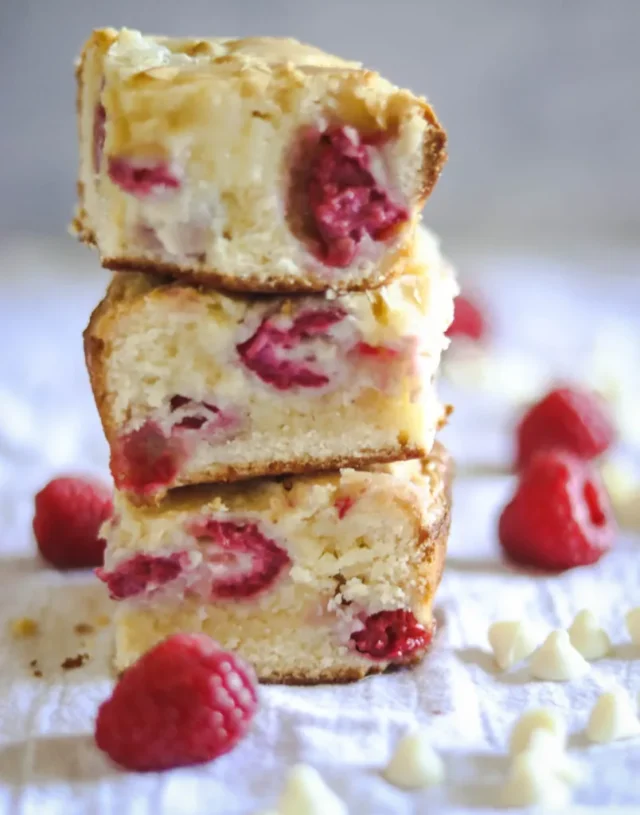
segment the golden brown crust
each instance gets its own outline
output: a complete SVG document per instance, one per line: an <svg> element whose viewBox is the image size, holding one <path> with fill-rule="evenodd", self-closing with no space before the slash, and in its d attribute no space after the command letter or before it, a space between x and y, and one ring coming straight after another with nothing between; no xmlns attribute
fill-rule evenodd
<svg viewBox="0 0 640 815"><path fill-rule="evenodd" d="M104 363L104 340L98 336L98 324L101 318L107 315L115 296L116 287L110 285L105 297L92 312L88 325L83 334L83 343L86 367L101 423L107 440L111 440L115 434L115 429L109 421L110 412L108 406L108 392L106 384L106 375Z"/></svg>
<svg viewBox="0 0 640 815"><path fill-rule="evenodd" d="M339 470L345 468L360 470L372 465L423 458L427 451L418 447L407 447L401 445L397 448L365 449L354 455L344 456L296 459L280 462L265 461L257 463L253 462L243 467L224 466L220 467L213 467L191 474L187 478L176 480L171 489L206 483L231 483L285 475L311 475L318 472ZM128 500L136 506L158 506L166 495L168 490L149 496L142 496L135 494L127 494Z"/></svg>
<svg viewBox="0 0 640 815"><path fill-rule="evenodd" d="M368 275L341 281L328 279L329 275L322 274L309 270L304 281L297 276L281 274L271 276L257 275L249 275L241 277L227 275L223 270L212 267L207 269L196 269L169 262L158 262L138 257L112 258L101 258L102 266L113 271L167 275L197 285L227 291L247 294L256 293L313 293L324 292L330 289L339 293L362 291L380 288L402 274L413 247L415 239L413 230L409 228L407 235L401 242L395 252L385 255L384 263L377 267L375 280ZM75 230L83 242L94 243L93 239L85 240L83 227Z"/></svg>
<svg viewBox="0 0 640 815"><path fill-rule="evenodd" d="M428 131L428 135L424 145L424 158L423 162L424 170L423 185L420 200L423 205L432 192L437 182L448 157L446 149L447 141L446 131L442 128L431 107L427 105L425 111L425 118L431 126Z"/></svg>
<svg viewBox="0 0 640 815"><path fill-rule="evenodd" d="M395 672L404 668L414 667L422 661L428 652L429 648L427 648L401 663L377 663L373 662L369 665L365 665L334 670L328 670L317 674L291 673L271 674L267 677L258 676L260 684L279 684L295 686L310 686L324 684L347 684L358 681L372 675Z"/></svg>

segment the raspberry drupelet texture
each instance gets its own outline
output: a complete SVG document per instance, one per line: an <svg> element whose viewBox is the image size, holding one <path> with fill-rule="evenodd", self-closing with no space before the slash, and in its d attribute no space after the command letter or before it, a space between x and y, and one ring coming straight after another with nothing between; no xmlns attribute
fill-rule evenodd
<svg viewBox="0 0 640 815"><path fill-rule="evenodd" d="M249 522L226 522L215 520L210 520L202 524L197 524L190 531L205 547L205 561L215 569L218 565L222 567L221 573L214 572L211 583L211 597L223 599L247 599L255 596L272 586L291 562L287 552L260 531L258 524Z"/></svg>
<svg viewBox="0 0 640 815"><path fill-rule="evenodd" d="M382 611L369 616L364 621L364 628L352 634L351 641L358 652L373 659L398 661L409 658L418 652L425 650L429 645L432 639L432 633L419 623L411 611L400 609L390 611Z"/></svg>
<svg viewBox="0 0 640 815"><path fill-rule="evenodd" d="M216 642L204 635L176 634L161 642L126 670L111 695L100 707L96 723L95 735L97 746L123 768L138 771L156 771L207 762L229 752L247 733L258 706L256 682L253 669L236 655L222 650Z"/></svg>
<svg viewBox="0 0 640 815"><path fill-rule="evenodd" d="M97 480L77 477L59 477L50 482L35 496L35 512L33 528L40 553L47 562L59 569L89 568L102 565L106 542L98 536L101 525L112 513L113 507L111 490Z"/></svg>
<svg viewBox="0 0 640 815"><path fill-rule="evenodd" d="M615 431L604 402L597 394L573 388L563 387L551 391L527 412L521 421L517 431L517 467L524 467L535 453L541 450L557 448L566 450L585 460L590 460L604 453L614 441Z"/></svg>
<svg viewBox="0 0 640 815"><path fill-rule="evenodd" d="M165 556L155 556L139 553L115 569L109 572L102 568L96 570L97 577L107 584L111 598L119 600L138 595L148 591L152 585L156 589L177 578L184 569L182 553L175 553Z"/></svg>
<svg viewBox="0 0 640 815"><path fill-rule="evenodd" d="M265 319L253 336L237 347L238 352L245 366L265 382L280 390L289 390L294 387L309 388L319 388L329 383L329 378L319 365L313 345L319 341L330 341L327 331L346 316L344 311L337 308L305 311L294 318L289 327L281 326L282 320L277 324L271 319Z"/></svg>
<svg viewBox="0 0 640 815"><path fill-rule="evenodd" d="M196 540L199 548L158 555L139 553L121 562L113 569L98 569L96 574L107 586L112 599L120 600L157 594L165 586L180 578L191 595L197 594L207 600L220 599L244 600L252 598L272 587L292 563L286 551L260 530L259 525L251 520L221 521L207 518L193 521L183 531L186 539Z"/></svg>
<svg viewBox="0 0 640 815"><path fill-rule="evenodd" d="M365 235L370 236L375 242L390 238L395 229L408 220L408 211L391 200L389 192L380 186L371 171L371 146L352 128L334 125L321 134L310 163L307 192L312 222L318 238L320 259L329 266L346 267L352 262Z"/></svg>
<svg viewBox="0 0 640 815"><path fill-rule="evenodd" d="M614 542L616 530L609 498L597 472L593 466L570 453L554 450L536 454L522 474L514 496L501 515L499 523L499 538L504 551L512 560L525 565L553 571L558 571L594 563L611 548Z"/></svg>

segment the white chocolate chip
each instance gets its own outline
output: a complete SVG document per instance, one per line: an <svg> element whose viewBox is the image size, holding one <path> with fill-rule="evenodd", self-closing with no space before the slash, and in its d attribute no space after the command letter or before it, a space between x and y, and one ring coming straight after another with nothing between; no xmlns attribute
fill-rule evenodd
<svg viewBox="0 0 640 815"><path fill-rule="evenodd" d="M539 638L533 628L527 622L513 621L500 621L491 625L488 632L488 639L498 666L503 670L507 670L531 655L539 643Z"/></svg>
<svg viewBox="0 0 640 815"><path fill-rule="evenodd" d="M419 731L415 731L403 737L398 743L391 759L383 774L387 781L396 786L406 789L420 789L440 784L444 779L444 766L442 760L427 740L425 734Z"/></svg>
<svg viewBox="0 0 640 815"><path fill-rule="evenodd" d="M588 672L590 667L588 663L584 658L574 647L571 643L568 632L564 630L552 631L545 641L533 654L530 661L530 670L533 677L543 680L560 681L568 681L579 678Z"/></svg>
<svg viewBox="0 0 640 815"><path fill-rule="evenodd" d="M598 626L596 618L590 610L584 609L578 613L569 629L569 636L572 644L585 659L590 661L601 659L611 651L611 641L605 630Z"/></svg>
<svg viewBox="0 0 640 815"><path fill-rule="evenodd" d="M633 643L640 646L640 607L637 607L628 612L626 616L626 624L628 631Z"/></svg>
<svg viewBox="0 0 640 815"><path fill-rule="evenodd" d="M634 494L638 486L638 481L633 470L628 466L618 461L609 460L602 465L600 469L602 478L615 510L627 504Z"/></svg>
<svg viewBox="0 0 640 815"><path fill-rule="evenodd" d="M601 475L610 497L617 520L622 528L632 530L640 530L640 479L636 470L625 461L612 459L604 463L601 468Z"/></svg>
<svg viewBox="0 0 640 815"><path fill-rule="evenodd" d="M640 735L640 722L635 712L633 704L627 692L622 688L618 688L614 691L602 694L596 702L592 710L587 727L587 736L592 742L605 743L615 740L629 738Z"/></svg>
<svg viewBox="0 0 640 815"><path fill-rule="evenodd" d="M524 751L529 749L534 731L543 730L551 734L557 742L560 749L564 749L566 742L566 726L560 716L553 710L546 708L527 710L516 722L511 733L509 745L509 752L512 757Z"/></svg>
<svg viewBox="0 0 640 815"><path fill-rule="evenodd" d="M302 764L297 764L291 769L279 802L278 809L279 815L348 815L346 806L326 784L315 768Z"/></svg>
<svg viewBox="0 0 640 815"><path fill-rule="evenodd" d="M548 810L555 809L563 810L570 804L572 796L570 786L564 782L553 771L551 765L547 763L538 751L526 751L516 756L512 762L506 782L502 790L503 803L507 806L512 807L541 806Z"/></svg>
<svg viewBox="0 0 640 815"><path fill-rule="evenodd" d="M553 774L565 783L574 786L584 779L583 767L574 759L568 755L565 749L565 743L560 741L556 734L545 728L538 728L531 733L528 747L525 752L537 754L541 760L548 764Z"/></svg>

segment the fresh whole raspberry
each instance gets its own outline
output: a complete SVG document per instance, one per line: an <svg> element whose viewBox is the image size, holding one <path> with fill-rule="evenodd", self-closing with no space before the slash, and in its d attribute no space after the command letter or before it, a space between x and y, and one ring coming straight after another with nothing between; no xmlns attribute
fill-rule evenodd
<svg viewBox="0 0 640 815"><path fill-rule="evenodd" d="M467 297L463 295L459 295L455 300L454 307L454 318L446 333L449 338L462 336L475 341L479 341L486 338L488 331L487 324L481 310L477 304Z"/></svg>
<svg viewBox="0 0 640 815"><path fill-rule="evenodd" d="M363 138L352 128L333 126L321 134L312 152L307 171L306 196L319 259L329 266L346 267L353 261L361 241L367 234L375 241L385 241L409 218L408 210L391 200L389 193L379 185L371 171L371 153L384 141L377 134L368 140Z"/></svg>
<svg viewBox="0 0 640 815"><path fill-rule="evenodd" d="M249 599L271 587L281 574L291 563L288 553L260 531L256 523L246 522L209 520L201 523L194 524L189 530L192 535L198 539L211 574L211 597L219 599Z"/></svg>
<svg viewBox="0 0 640 815"><path fill-rule="evenodd" d="M415 654L426 649L432 640L432 633L419 623L411 611L400 609L389 611L382 611L369 616L364 621L364 628L351 634L351 641L358 652L373 659L400 662L408 659Z"/></svg>
<svg viewBox="0 0 640 815"><path fill-rule="evenodd" d="M99 707L95 732L96 745L115 762L126 769L137 771L156 771L208 762L230 751L247 733L258 706L255 674L250 666L235 654L222 650L218 644L207 636L198 634L176 634L164 640L144 655L123 674L110 697Z"/></svg>
<svg viewBox="0 0 640 815"><path fill-rule="evenodd" d="M517 430L517 465L520 469L524 467L535 453L542 450L557 448L566 450L585 460L590 460L604 453L614 441L615 431L602 399L594 393L567 387L553 390L527 412L521 421Z"/></svg>
<svg viewBox="0 0 640 815"><path fill-rule="evenodd" d="M512 560L525 565L552 571L558 571L594 563L613 546L616 531L608 495L594 466L567 452L551 449L535 455L521 475L515 494L503 511L499 523L499 537L503 550Z"/></svg>
<svg viewBox="0 0 640 815"><path fill-rule="evenodd" d="M59 477L50 482L35 496L35 512L33 527L39 550L44 559L56 568L67 569L96 567L102 564L106 541L99 537L100 526L111 516L113 510L111 490L97 480L75 477Z"/></svg>
<svg viewBox="0 0 640 815"><path fill-rule="evenodd" d="M173 173L166 162L149 161L128 159L120 157L109 157L108 162L108 175L112 182L128 193L143 198L169 190L179 189L181 185L179 178Z"/></svg>
<svg viewBox="0 0 640 815"><path fill-rule="evenodd" d="M338 307L303 311L291 320L280 314L267 318L250 338L236 347L245 366L268 384L279 390L289 390L294 387L317 388L328 384L331 378L319 367L313 348L315 343L333 342L329 330L347 315Z"/></svg>
<svg viewBox="0 0 640 815"><path fill-rule="evenodd" d="M183 553L174 553L163 556L155 556L140 553L122 562L114 569L110 571L100 568L96 570L96 574L107 586L112 599L119 600L134 596L157 588L175 579L183 571L185 562L188 558L183 557Z"/></svg>

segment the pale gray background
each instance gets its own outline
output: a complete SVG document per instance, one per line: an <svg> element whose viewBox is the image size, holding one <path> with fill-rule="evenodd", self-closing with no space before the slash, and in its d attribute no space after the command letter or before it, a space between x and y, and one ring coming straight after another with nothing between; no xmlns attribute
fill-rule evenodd
<svg viewBox="0 0 640 815"><path fill-rule="evenodd" d="M397 82L429 96L450 134L450 162L427 209L427 219L451 242L518 242L537 245L555 239L633 242L637 238L640 203L640 2L636 0L293 0L27 0L0 0L0 231L61 234L70 216L74 194L76 152L72 60L92 27L129 25L149 31L203 35L289 34L365 62Z"/></svg>

